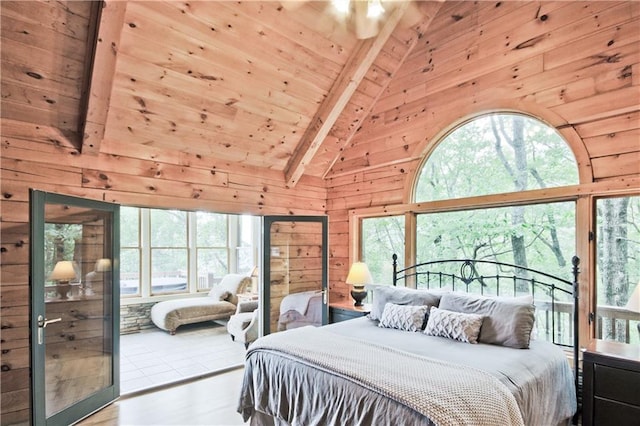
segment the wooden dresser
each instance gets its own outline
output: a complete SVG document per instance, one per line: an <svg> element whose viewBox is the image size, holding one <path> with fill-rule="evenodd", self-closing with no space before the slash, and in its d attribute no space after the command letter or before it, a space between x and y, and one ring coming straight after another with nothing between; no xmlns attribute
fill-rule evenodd
<svg viewBox="0 0 640 426"><path fill-rule="evenodd" d="M583 354L583 402L582 425L587 426L605 426L609 425L616 426L636 425L640 424L640 347L636 345L629 345L613 342L596 340L589 345Z"/></svg>

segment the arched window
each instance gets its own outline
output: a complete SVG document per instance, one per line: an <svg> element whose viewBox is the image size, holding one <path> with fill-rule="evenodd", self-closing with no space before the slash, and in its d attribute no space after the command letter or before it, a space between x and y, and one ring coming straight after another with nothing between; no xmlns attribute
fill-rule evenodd
<svg viewBox="0 0 640 426"><path fill-rule="evenodd" d="M551 203L533 198L528 202L508 194L523 191L579 184L577 163L571 149L555 129L534 118L516 113L491 113L466 121L447 134L427 158L419 172L414 189L414 201L424 203L433 201L506 194L487 206L475 208L473 202L450 203L445 210L418 214L416 220L416 262L439 259L454 258L491 259L545 270L565 276L570 272L570 259L575 253L575 202L571 200Z"/></svg>
<svg viewBox="0 0 640 426"><path fill-rule="evenodd" d="M555 129L532 117L514 113L495 113L477 117L463 123L450 132L440 141L423 166L417 180L414 201L419 202L487 195L578 184L578 171L576 161L570 148Z"/></svg>

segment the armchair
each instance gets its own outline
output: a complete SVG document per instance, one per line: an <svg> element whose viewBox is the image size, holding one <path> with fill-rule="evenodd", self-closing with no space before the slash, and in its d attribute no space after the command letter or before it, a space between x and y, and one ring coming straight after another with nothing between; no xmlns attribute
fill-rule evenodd
<svg viewBox="0 0 640 426"><path fill-rule="evenodd" d="M233 341L238 341L244 343L246 349L249 345L249 344L256 340L259 332L258 327L258 300L253 300L251 301L244 301L238 303L235 314L231 316L227 323L227 329Z"/></svg>

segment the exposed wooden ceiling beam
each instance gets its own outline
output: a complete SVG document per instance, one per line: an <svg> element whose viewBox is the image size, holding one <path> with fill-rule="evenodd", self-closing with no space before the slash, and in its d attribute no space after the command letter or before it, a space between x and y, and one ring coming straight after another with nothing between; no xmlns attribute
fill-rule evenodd
<svg viewBox="0 0 640 426"><path fill-rule="evenodd" d="M384 25L376 37L363 40L356 46L353 53L333 85L327 96L312 119L301 140L295 149L285 169L285 180L290 187L294 186L303 174L306 166L312 159L366 74L404 14L408 6L409 2L402 2L391 12Z"/></svg>
<svg viewBox="0 0 640 426"><path fill-rule="evenodd" d="M86 112L86 116L82 132L82 154L97 155L100 151L100 145L104 135L112 88L115 71L117 55L127 5L127 1L110 0L104 1L96 41Z"/></svg>
<svg viewBox="0 0 640 426"><path fill-rule="evenodd" d="M426 31L442 6L444 2L420 3L420 13L423 17L422 21L414 28L416 33L409 41L407 48L400 61L396 64L394 68L381 86L377 95L373 98L371 102L365 109L361 115L364 120L371 112L380 98L385 92L388 86L418 43L421 37ZM341 148L336 155L325 171L322 177L326 178L342 154L343 149L348 146L351 141L358 131L359 126L352 126L347 135L338 135L343 140Z"/></svg>

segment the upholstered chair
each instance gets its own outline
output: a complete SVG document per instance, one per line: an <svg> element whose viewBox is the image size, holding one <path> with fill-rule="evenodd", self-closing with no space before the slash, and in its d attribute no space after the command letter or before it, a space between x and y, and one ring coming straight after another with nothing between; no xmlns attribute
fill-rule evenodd
<svg viewBox="0 0 640 426"><path fill-rule="evenodd" d="M249 344L256 340L259 332L258 327L259 318L258 317L258 300L253 300L251 301L243 301L238 303L236 313L230 317L227 324L227 328L232 340L244 343L246 349L249 345Z"/></svg>

